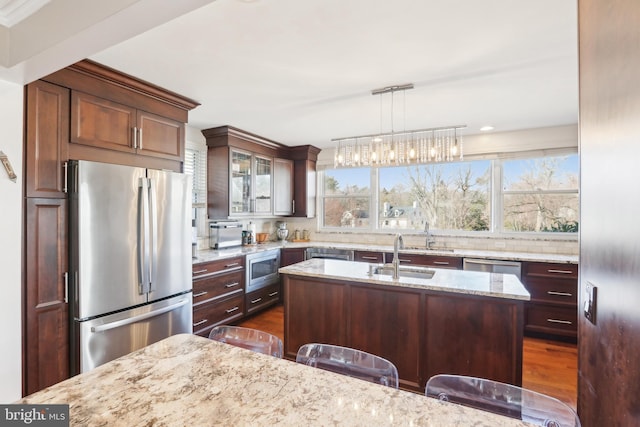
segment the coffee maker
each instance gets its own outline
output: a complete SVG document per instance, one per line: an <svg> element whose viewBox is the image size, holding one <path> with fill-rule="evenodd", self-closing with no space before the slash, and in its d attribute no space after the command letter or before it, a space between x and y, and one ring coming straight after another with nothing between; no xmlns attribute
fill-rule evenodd
<svg viewBox="0 0 640 427"><path fill-rule="evenodd" d="M281 240L285 241L287 238L289 234L289 230L286 228L287 226L286 222L280 222L278 226L277 233L276 233L279 240Z"/></svg>

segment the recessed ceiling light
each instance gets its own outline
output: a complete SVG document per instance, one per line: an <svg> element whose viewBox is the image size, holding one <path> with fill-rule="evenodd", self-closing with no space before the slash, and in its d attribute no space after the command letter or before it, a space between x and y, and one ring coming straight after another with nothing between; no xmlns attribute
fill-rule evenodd
<svg viewBox="0 0 640 427"><path fill-rule="evenodd" d="M494 127L489 125L487 125L482 127L481 126L480 131L490 131L494 129Z"/></svg>

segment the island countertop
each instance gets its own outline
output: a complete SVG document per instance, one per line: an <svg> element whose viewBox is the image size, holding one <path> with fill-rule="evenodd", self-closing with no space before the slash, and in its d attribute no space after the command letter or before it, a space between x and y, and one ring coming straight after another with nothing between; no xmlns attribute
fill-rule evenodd
<svg viewBox="0 0 640 427"><path fill-rule="evenodd" d="M171 337L26 397L16 403L41 404L66 403L70 405L70 426L199 426L214 425L261 426L322 426L326 425L365 426L469 426L527 426L525 422L425 397L418 394L386 387L246 350L192 335L182 334Z"/></svg>
<svg viewBox="0 0 640 427"><path fill-rule="evenodd" d="M314 258L303 262L280 268L279 272L283 274L340 280L381 285L407 287L435 291L448 292L528 301L530 297L529 293L517 277L512 274L493 273L431 268L435 273L431 279L404 277L393 279L390 275L370 274L371 263L361 262Z"/></svg>

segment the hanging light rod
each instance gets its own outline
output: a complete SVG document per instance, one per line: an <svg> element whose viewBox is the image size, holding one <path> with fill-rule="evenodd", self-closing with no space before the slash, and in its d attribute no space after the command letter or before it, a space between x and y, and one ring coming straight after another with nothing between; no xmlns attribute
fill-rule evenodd
<svg viewBox="0 0 640 427"><path fill-rule="evenodd" d="M413 87L415 86L411 83L407 83L409 84L397 85L389 86L382 88L372 90L371 93L373 95L378 95L391 92L392 93L396 91L406 90L415 88Z"/></svg>
<svg viewBox="0 0 640 427"><path fill-rule="evenodd" d="M332 142L349 140L354 139L395 136L409 135L411 134L427 132L437 132L442 131L463 129L467 128L467 125L452 125L454 126L437 127L431 128L427 128L405 131L392 132L371 134L365 135L352 136L348 137L336 138L331 139Z"/></svg>

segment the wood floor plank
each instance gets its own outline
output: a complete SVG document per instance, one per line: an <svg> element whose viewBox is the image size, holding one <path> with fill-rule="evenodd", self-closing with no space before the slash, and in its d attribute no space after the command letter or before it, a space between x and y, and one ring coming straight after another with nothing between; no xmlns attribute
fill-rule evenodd
<svg viewBox="0 0 640 427"><path fill-rule="evenodd" d="M577 346L573 344L525 337L523 347L523 387L554 397L568 404L575 410L577 405ZM281 304L257 314L239 323L238 325L265 331L284 339L284 312L283 305Z"/></svg>

